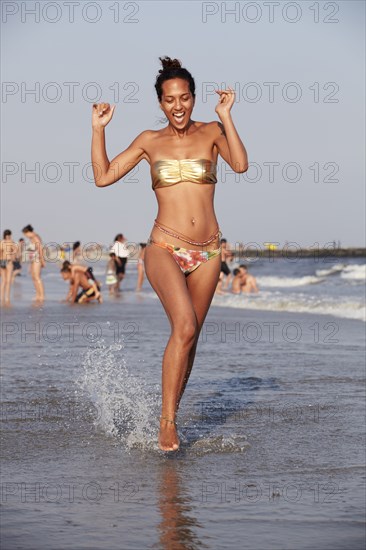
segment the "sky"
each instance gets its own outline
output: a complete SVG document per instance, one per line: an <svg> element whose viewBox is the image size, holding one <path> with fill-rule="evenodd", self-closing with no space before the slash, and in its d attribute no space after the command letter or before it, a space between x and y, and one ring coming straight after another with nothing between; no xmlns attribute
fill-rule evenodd
<svg viewBox="0 0 366 550"><path fill-rule="evenodd" d="M31 223L45 242L112 243L116 233L123 232L129 241L147 241L158 207L152 190L148 163L144 160L122 180L107 188L96 188L91 172L91 110L94 102L108 102L117 106L106 132L107 153L110 160L126 148L142 130L163 128L154 85L162 55L179 58L196 81L196 102L192 119L206 122L217 120L215 87L232 86L236 91L236 101L231 111L234 122L248 153L249 171L235 175L220 157L215 198L216 215L224 235L231 243L255 243L276 242L281 248L287 241L302 246L326 246L335 241L343 246L365 246L365 5L364 1L230 2L80 1L76 2L2 2L1 75L2 83L1 116L1 231L10 228L15 238L21 237L21 228Z"/></svg>

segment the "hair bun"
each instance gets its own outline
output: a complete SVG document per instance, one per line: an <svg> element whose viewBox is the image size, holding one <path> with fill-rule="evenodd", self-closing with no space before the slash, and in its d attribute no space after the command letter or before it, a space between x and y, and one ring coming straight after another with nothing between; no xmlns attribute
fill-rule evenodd
<svg viewBox="0 0 366 550"><path fill-rule="evenodd" d="M163 67L163 69L159 70L159 74L165 71L166 70L182 68L182 65L180 60L176 59L172 59L167 56L163 56L165 57L159 57Z"/></svg>
<svg viewBox="0 0 366 550"><path fill-rule="evenodd" d="M161 102L163 94L162 85L165 81L178 78L185 80L189 83L189 89L193 97L195 97L195 83L193 78L190 72L186 68L182 67L181 61L177 59L173 59L167 56L159 57L162 65L162 69L160 69L158 74L156 78L155 87L157 94L159 102Z"/></svg>

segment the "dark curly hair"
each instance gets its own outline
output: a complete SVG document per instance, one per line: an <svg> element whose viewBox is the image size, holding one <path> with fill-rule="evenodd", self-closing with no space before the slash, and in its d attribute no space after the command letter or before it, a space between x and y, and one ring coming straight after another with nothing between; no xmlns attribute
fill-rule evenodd
<svg viewBox="0 0 366 550"><path fill-rule="evenodd" d="M159 57L163 68L159 70L159 73L156 79L155 87L157 94L159 102L161 101L162 97L162 85L165 81L176 78L180 78L188 82L190 91L193 97L195 97L195 82L191 74L187 69L183 68L180 60L176 59L172 59L169 57L165 56L163 57Z"/></svg>
<svg viewBox="0 0 366 550"><path fill-rule="evenodd" d="M33 229L32 225L29 224L23 228L22 231L23 233L32 232L35 230Z"/></svg>

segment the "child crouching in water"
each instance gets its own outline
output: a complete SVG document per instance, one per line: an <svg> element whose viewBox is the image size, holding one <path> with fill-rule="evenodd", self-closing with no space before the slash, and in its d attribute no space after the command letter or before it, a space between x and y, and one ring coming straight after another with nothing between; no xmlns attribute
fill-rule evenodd
<svg viewBox="0 0 366 550"><path fill-rule="evenodd" d="M87 270L76 270L72 271L72 266L67 262L65 262L61 270L61 274L64 280L70 281L70 290L68 294L67 301L80 304L88 302L94 299L101 303L102 303L102 296L96 283L90 276ZM78 293L79 288L82 290Z"/></svg>

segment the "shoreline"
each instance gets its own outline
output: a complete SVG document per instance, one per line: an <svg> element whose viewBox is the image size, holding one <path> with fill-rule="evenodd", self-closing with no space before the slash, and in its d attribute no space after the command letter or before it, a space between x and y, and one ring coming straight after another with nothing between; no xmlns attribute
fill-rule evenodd
<svg viewBox="0 0 366 550"><path fill-rule="evenodd" d="M289 259L295 259L312 258L316 261L326 258L330 259L339 258L366 258L366 248L359 247L343 248L296 248L294 242L294 247L290 248L285 247L281 249L257 248L246 248L242 245L230 246L228 248L233 254L234 258L238 261L245 261L246 258L263 258L271 260L276 258ZM99 245L99 252L96 257L89 258L87 253L84 258L84 262L95 263L109 259L109 250L106 250L104 246ZM50 255L46 254L46 263L48 258L51 257L50 263L61 263L65 260L70 260L68 252L64 257L58 257L54 258L50 250ZM129 261L137 261L138 253L135 252L129 255ZM28 263L27 257L24 256L23 263ZM94 257L95 248L92 255Z"/></svg>
<svg viewBox="0 0 366 550"><path fill-rule="evenodd" d="M273 258L314 258L315 260L319 258L335 258L342 257L359 258L366 257L366 248L356 247L358 248L298 248L292 249L288 248L278 249L245 249L241 248L237 249L231 249L235 258L251 258L256 257L272 259Z"/></svg>

